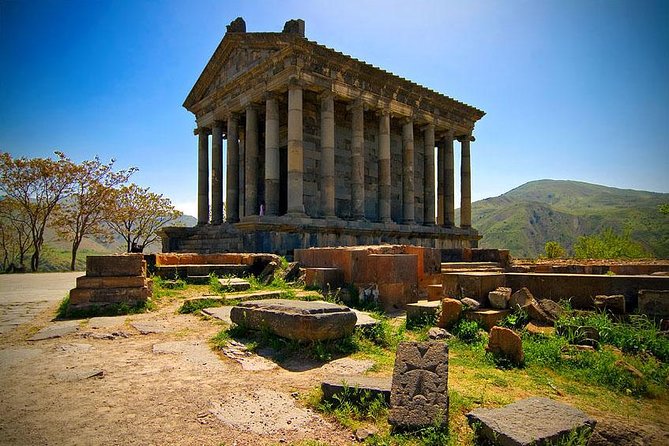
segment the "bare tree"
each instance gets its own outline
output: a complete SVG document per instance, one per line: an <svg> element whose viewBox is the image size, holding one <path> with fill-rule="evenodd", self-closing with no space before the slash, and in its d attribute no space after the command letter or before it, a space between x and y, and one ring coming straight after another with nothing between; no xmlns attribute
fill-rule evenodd
<svg viewBox="0 0 669 446"><path fill-rule="evenodd" d="M160 194L150 192L149 188L142 188L133 183L117 190L111 215L108 223L112 230L121 236L126 242L127 252L142 251L146 247L158 239L157 231L164 226L177 219L181 216L182 212L176 210L169 199Z"/></svg>
<svg viewBox="0 0 669 446"><path fill-rule="evenodd" d="M115 196L114 188L126 182L137 169L134 167L116 172L113 170L114 160L104 164L96 157L74 166L72 174L72 194L57 207L54 211L53 225L61 238L72 242L70 270L75 271L77 252L84 237L89 236L109 242L112 236L109 226L105 224L113 208Z"/></svg>
<svg viewBox="0 0 669 446"><path fill-rule="evenodd" d="M71 192L71 176L75 165L61 152L55 152L57 159L45 158L13 158L9 153L0 153L0 194L12 200L20 207L27 217L30 227L33 249L30 266L32 271L38 271L40 254L44 239L44 232L51 214L60 201Z"/></svg>

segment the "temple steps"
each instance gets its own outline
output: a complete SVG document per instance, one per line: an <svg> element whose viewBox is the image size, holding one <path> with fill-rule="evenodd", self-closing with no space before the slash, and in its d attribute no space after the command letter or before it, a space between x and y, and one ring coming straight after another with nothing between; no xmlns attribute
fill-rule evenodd
<svg viewBox="0 0 669 446"><path fill-rule="evenodd" d="M504 272L504 269L500 263L496 262L445 262L441 264L441 273L477 272Z"/></svg>

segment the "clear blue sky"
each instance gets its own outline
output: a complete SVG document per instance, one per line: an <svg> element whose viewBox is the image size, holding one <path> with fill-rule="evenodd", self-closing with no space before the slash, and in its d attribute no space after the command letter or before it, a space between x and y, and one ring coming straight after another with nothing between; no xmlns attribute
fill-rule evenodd
<svg viewBox="0 0 669 446"><path fill-rule="evenodd" d="M0 0L0 149L16 156L47 156L56 148L78 161L98 154L102 159L116 158L118 167L139 166L134 181L170 197L179 208L195 216L196 188L196 138L193 134L194 118L180 106L226 31L224 26L237 16L244 16L248 31L280 31L288 18L304 18L307 37L487 111L477 126L472 147L473 199L498 195L525 182L545 178L580 180L617 187L669 192L669 1L566 0L452 1L351 1L91 0Z"/></svg>

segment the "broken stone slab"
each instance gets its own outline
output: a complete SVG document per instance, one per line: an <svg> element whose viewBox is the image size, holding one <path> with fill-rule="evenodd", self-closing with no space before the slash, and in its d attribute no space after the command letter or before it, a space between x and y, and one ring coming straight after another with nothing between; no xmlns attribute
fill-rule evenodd
<svg viewBox="0 0 669 446"><path fill-rule="evenodd" d="M538 301L532 301L523 308L527 313L530 319L541 324L552 325L564 312L561 306L555 302L549 299L542 299Z"/></svg>
<svg viewBox="0 0 669 446"><path fill-rule="evenodd" d="M618 294L620 295L597 295L594 302L595 308L601 311L608 311L615 314L626 314L625 295Z"/></svg>
<svg viewBox="0 0 669 446"><path fill-rule="evenodd" d="M547 398L533 397L521 400L501 408L494 409L478 408L466 414L470 426L478 426L477 435L495 445L512 446L527 446L541 444L552 444L568 436L574 431L580 432L586 429L590 430L594 429L596 421L583 412L571 406Z"/></svg>
<svg viewBox="0 0 669 446"><path fill-rule="evenodd" d="M441 305L441 301L430 301L425 300L412 303L406 305L406 316L408 321L424 318L428 318L433 317L436 322L437 319L440 312Z"/></svg>
<svg viewBox="0 0 669 446"><path fill-rule="evenodd" d="M442 328L436 327L431 327L428 331L427 335L429 339L434 340L440 340L449 339L453 337L453 335L446 330Z"/></svg>
<svg viewBox="0 0 669 446"><path fill-rule="evenodd" d="M446 328L449 327L459 320L463 310L463 306L462 302L456 299L449 298L445 298L441 300L441 310L439 319L437 325L442 328Z"/></svg>
<svg viewBox="0 0 669 446"><path fill-rule="evenodd" d="M539 299L539 304L543 310L553 322L559 319L564 313L564 309L556 302L552 300L548 299Z"/></svg>
<svg viewBox="0 0 669 446"><path fill-rule="evenodd" d="M469 311L464 313L464 317L469 320L476 321L481 325L487 330L489 330L496 325L510 313L509 309L502 310L496 309L478 309L480 310Z"/></svg>
<svg viewBox="0 0 669 446"><path fill-rule="evenodd" d="M250 371L262 371L274 369L278 367L276 363L264 357L258 355L248 350L248 348L242 343L237 341L231 340L220 350L224 355L237 362L241 365L243 370Z"/></svg>
<svg viewBox="0 0 669 446"><path fill-rule="evenodd" d="M282 292L280 291L259 291L255 292L238 294L226 294L223 298L224 301L234 301L239 300L244 301L264 299L280 299Z"/></svg>
<svg viewBox="0 0 669 446"><path fill-rule="evenodd" d="M93 347L91 344L79 343L71 343L67 344L62 344L56 347L56 350L61 352L78 354L79 353L86 353L93 349Z"/></svg>
<svg viewBox="0 0 669 446"><path fill-rule="evenodd" d="M306 286L322 288L340 288L343 284L343 274L342 270L338 268L311 267L309 268L305 268L305 284Z"/></svg>
<svg viewBox="0 0 669 446"><path fill-rule="evenodd" d="M495 326L490 330L488 345L486 350L494 355L494 356L506 358L517 365L521 365L524 361L524 353L520 336L510 329L503 327Z"/></svg>
<svg viewBox="0 0 669 446"><path fill-rule="evenodd" d="M345 357L328 362L321 367L321 372L332 375L360 375L366 372L375 365L374 361L366 359L364 360Z"/></svg>
<svg viewBox="0 0 669 446"><path fill-rule="evenodd" d="M133 322L129 324L143 335L151 334L164 333L169 331L165 325L160 323L150 322Z"/></svg>
<svg viewBox="0 0 669 446"><path fill-rule="evenodd" d="M248 281L243 279L231 277L232 278L219 278L218 281L222 287L224 291L237 292L249 290L251 285Z"/></svg>
<svg viewBox="0 0 669 446"><path fill-rule="evenodd" d="M53 376L57 381L64 382L69 382L78 381L91 378L102 378L104 375L104 370L100 369L81 370L73 369L63 371L54 373Z"/></svg>
<svg viewBox="0 0 669 446"><path fill-rule="evenodd" d="M344 376L336 376L327 378L321 383L321 387L323 394L323 400L328 401L334 400L336 395L344 394L346 392L363 393L368 392L372 397L381 396L389 405L391 392L391 383L392 381L390 377Z"/></svg>
<svg viewBox="0 0 669 446"><path fill-rule="evenodd" d="M298 279L300 275L300 270L301 270L299 262L290 262L285 270L281 271L277 276L278 278L283 280L286 282L290 282L294 281Z"/></svg>
<svg viewBox="0 0 669 446"><path fill-rule="evenodd" d="M509 305L509 301L511 297L511 288L505 287L499 287L494 290L489 292L488 297L491 307L497 309L506 309Z"/></svg>
<svg viewBox="0 0 669 446"><path fill-rule="evenodd" d="M230 315L233 322L243 327L259 330L265 328L282 337L300 341L312 341L342 338L352 333L357 319L355 314L347 307L322 301L305 301L273 299L242 302L232 308Z"/></svg>
<svg viewBox="0 0 669 446"><path fill-rule="evenodd" d="M260 282L268 286L274 280L275 274L279 267L279 263L276 261L269 261L257 277Z"/></svg>
<svg viewBox="0 0 669 446"><path fill-rule="evenodd" d="M75 332L79 329L79 321L65 321L63 322L56 322L46 326L29 338L28 341L37 341L49 339L62 337Z"/></svg>
<svg viewBox="0 0 669 446"><path fill-rule="evenodd" d="M357 318L355 326L357 328L364 328L373 327L379 324L380 322L379 320L374 318L367 312L362 311L355 309L350 309L355 313Z"/></svg>
<svg viewBox="0 0 669 446"><path fill-rule="evenodd" d="M436 425L448 425L448 344L441 342L403 342L398 345L393 374L391 392L391 408L389 412L388 421L394 430L413 430Z"/></svg>
<svg viewBox="0 0 669 446"><path fill-rule="evenodd" d="M443 299L443 285L441 284L432 284L427 286L427 299L430 301L438 301Z"/></svg>
<svg viewBox="0 0 669 446"><path fill-rule="evenodd" d="M232 307L228 306L218 307L206 308L202 310L202 313L206 315L222 321L228 324L232 324L232 320L230 318L230 312Z"/></svg>

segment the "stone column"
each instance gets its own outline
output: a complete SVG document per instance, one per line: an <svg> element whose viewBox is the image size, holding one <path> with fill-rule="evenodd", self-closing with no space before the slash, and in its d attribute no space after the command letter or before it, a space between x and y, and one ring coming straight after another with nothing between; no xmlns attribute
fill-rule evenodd
<svg viewBox="0 0 669 446"><path fill-rule="evenodd" d="M402 178L403 204L403 223L412 225L415 221L414 194L414 146L413 123L413 119L408 118L403 125L403 174Z"/></svg>
<svg viewBox="0 0 669 446"><path fill-rule="evenodd" d="M379 135L378 142L379 146L378 150L379 154L379 221L387 223L391 222L391 156L390 133L390 114L386 111L382 111L379 118Z"/></svg>
<svg viewBox="0 0 669 446"><path fill-rule="evenodd" d="M433 124L429 124L423 129L424 139L424 225L435 225L435 192L434 188L435 176L434 153L435 141L435 128Z"/></svg>
<svg viewBox="0 0 669 446"><path fill-rule="evenodd" d="M221 224L223 219L222 172L223 172L222 147L223 122L219 121L215 121L212 127L212 173L211 186L212 190L211 197L212 219L212 224Z"/></svg>
<svg viewBox="0 0 669 446"><path fill-rule="evenodd" d="M240 218L246 215L245 210L245 190L246 186L245 173L245 152L246 148L245 137L245 129L242 125L239 128L239 163L238 167L239 175L239 181L238 185L239 195L239 201L238 205L239 209L239 214Z"/></svg>
<svg viewBox="0 0 669 446"><path fill-rule="evenodd" d="M351 106L352 117L351 170L351 216L355 219L362 219L365 217L364 206L364 111L363 104L358 101Z"/></svg>
<svg viewBox="0 0 669 446"><path fill-rule="evenodd" d="M208 136L208 129L201 126L198 130L198 224L201 225L209 223L209 188L208 163L209 159Z"/></svg>
<svg viewBox="0 0 669 446"><path fill-rule="evenodd" d="M280 198L280 163L279 140L279 105L278 100L275 96L271 96L266 99L265 154L265 209L266 215L278 215Z"/></svg>
<svg viewBox="0 0 669 446"><path fill-rule="evenodd" d="M290 84L288 92L288 118L287 177L287 213L296 216L304 216L303 189L303 175L304 171L303 152L303 94L302 87L298 84Z"/></svg>
<svg viewBox="0 0 669 446"><path fill-rule="evenodd" d="M437 225L442 226L444 225L445 206L445 167L446 147L445 142L442 138L438 143L437 152L437 210Z"/></svg>
<svg viewBox="0 0 669 446"><path fill-rule="evenodd" d="M475 139L470 135L466 135L458 139L461 143L461 203L460 210L461 214L460 223L460 228L471 228L471 181L470 158L470 142Z"/></svg>
<svg viewBox="0 0 669 446"><path fill-rule="evenodd" d="M321 204L321 210L326 218L335 216L335 129L334 106L334 96L330 93L324 93L321 98Z"/></svg>
<svg viewBox="0 0 669 446"><path fill-rule="evenodd" d="M259 211L258 204L258 192L257 188L258 176L258 121L257 110L254 105L249 105L246 109L245 144L245 215L258 215Z"/></svg>
<svg viewBox="0 0 669 446"><path fill-rule="evenodd" d="M234 223L239 221L239 153L238 116L233 113L228 117L227 124L227 160L226 205L226 221L229 223Z"/></svg>
<svg viewBox="0 0 669 446"><path fill-rule="evenodd" d="M449 130L446 134L445 138L444 149L445 192L444 209L444 226L449 227L453 227L455 224L455 190L454 167L454 140L453 131Z"/></svg>

